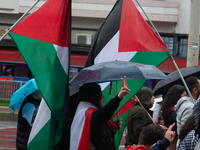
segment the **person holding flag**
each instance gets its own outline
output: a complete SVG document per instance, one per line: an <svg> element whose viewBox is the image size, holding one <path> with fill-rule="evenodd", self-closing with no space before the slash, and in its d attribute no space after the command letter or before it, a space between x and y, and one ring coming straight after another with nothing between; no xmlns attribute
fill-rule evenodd
<svg viewBox="0 0 200 150"><path fill-rule="evenodd" d="M120 125L121 123L119 119L115 121L114 125L110 129L107 124L108 120L109 122L113 122L108 119L110 119L115 111L119 105L120 101L122 100L124 96L131 92L130 91L127 86L127 81L125 76L123 81L123 78L122 80L122 87L119 93L104 106L104 97L101 91L101 87L98 84L94 83L87 83L81 86L79 92L79 96L80 102L76 110L76 114L75 115L71 126L70 137L70 150L85 149L95 149L100 150L98 149L107 150L115 150L115 147L113 142L113 138L114 134L118 128L115 123L118 122L117 124ZM114 127L116 128L114 132Z"/></svg>
<svg viewBox="0 0 200 150"><path fill-rule="evenodd" d="M150 113L149 107L150 109L153 105L155 97L154 96L154 90L153 92L150 88L144 87L142 87L140 91L136 94L139 99L144 107L144 108L138 103L132 107L127 117L126 125L127 125L128 132L126 136L126 141L125 145L127 146L128 145L138 144L139 138L139 136L143 128L148 125L153 123L149 116L148 116L147 112Z"/></svg>

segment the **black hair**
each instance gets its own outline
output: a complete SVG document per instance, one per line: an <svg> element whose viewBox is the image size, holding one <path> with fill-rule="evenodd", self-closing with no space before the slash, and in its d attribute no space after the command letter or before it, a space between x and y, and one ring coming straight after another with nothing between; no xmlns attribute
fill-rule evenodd
<svg viewBox="0 0 200 150"><path fill-rule="evenodd" d="M168 91L164 98L163 102L162 103L161 109L163 117L164 117L167 115L167 111L168 113L171 109L178 101L181 97L181 94L185 91L186 91L184 86L180 85L177 84L177 85L172 86Z"/></svg>
<svg viewBox="0 0 200 150"><path fill-rule="evenodd" d="M102 96L101 87L96 83L87 83L83 85L82 85L79 90L78 96L80 101L84 101L89 102L96 106L99 109L101 109L101 102ZM104 124L102 125L98 128L97 127L97 131L100 136L101 143L102 142L104 141L105 129Z"/></svg>
<svg viewBox="0 0 200 150"><path fill-rule="evenodd" d="M162 140L163 139L165 134L164 130L159 126L161 125L155 124L151 124L143 128L141 132L139 137L139 141L138 144L146 146L149 145L149 146L155 143L159 140Z"/></svg>
<svg viewBox="0 0 200 150"><path fill-rule="evenodd" d="M82 85L79 90L78 96L80 101L86 101L91 103L97 107L99 109L101 108L100 101L101 103L102 96L101 87L96 83L87 83L83 85Z"/></svg>
<svg viewBox="0 0 200 150"><path fill-rule="evenodd" d="M198 88L199 85L198 78L193 76L192 77L188 77L186 80L186 83L188 87L190 92L192 92L193 88L195 88L195 86L198 90L199 86ZM188 93L186 90L187 94L188 94Z"/></svg>

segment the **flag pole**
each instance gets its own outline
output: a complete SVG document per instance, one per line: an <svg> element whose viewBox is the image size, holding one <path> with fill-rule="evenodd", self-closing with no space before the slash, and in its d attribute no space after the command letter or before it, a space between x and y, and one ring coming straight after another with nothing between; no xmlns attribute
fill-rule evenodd
<svg viewBox="0 0 200 150"><path fill-rule="evenodd" d="M172 55L170 53L172 61L179 74L184 85L190 97L193 99L193 98L190 91L189 90L189 89L180 71L180 70L177 65ZM152 26L155 31L162 41L163 41L162 38L154 25L150 19L147 15L145 11L144 11L142 7L138 1L139 0L136 0L137 3L145 15Z"/></svg>
<svg viewBox="0 0 200 150"><path fill-rule="evenodd" d="M35 6L40 0L38 0L24 13L9 29L7 29L5 34L0 38L0 43L12 29L25 17Z"/></svg>
<svg viewBox="0 0 200 150"><path fill-rule="evenodd" d="M118 105L117 112L117 117L119 120L119 107ZM118 80L116 80L116 83L117 93L118 95ZM118 138L119 136L119 131L118 133Z"/></svg>
<svg viewBox="0 0 200 150"><path fill-rule="evenodd" d="M117 109L117 117L119 120L119 106ZM118 95L118 81L116 81L116 85L117 93Z"/></svg>

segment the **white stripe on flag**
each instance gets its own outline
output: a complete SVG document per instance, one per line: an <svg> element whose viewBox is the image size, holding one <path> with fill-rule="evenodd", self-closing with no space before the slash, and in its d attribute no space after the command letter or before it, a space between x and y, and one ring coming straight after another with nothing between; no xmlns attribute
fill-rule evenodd
<svg viewBox="0 0 200 150"><path fill-rule="evenodd" d="M118 52L119 38L119 30L113 37L105 46L96 57L94 61L95 65L96 63L100 63L104 62L117 60L124 61L130 61L131 57L132 59L133 57L137 52L138 51L134 52ZM100 85L102 90L107 87L110 82L107 82L99 84Z"/></svg>
<svg viewBox="0 0 200 150"><path fill-rule="evenodd" d="M43 127L49 120L51 117L51 112L48 106L43 98L42 97L41 105L40 103L39 109L37 113L38 114L40 115L36 115L36 116L31 132L29 137L28 144L30 143L35 136Z"/></svg>
<svg viewBox="0 0 200 150"><path fill-rule="evenodd" d="M85 113L89 107L96 108L95 106L88 102L82 101L81 101L77 107L77 109L71 126L70 135L71 135L70 138L70 150L77 150L79 145L80 140L82 135L83 128L85 123Z"/></svg>
<svg viewBox="0 0 200 150"><path fill-rule="evenodd" d="M135 52L118 52L119 38L119 30L105 46L96 57L94 61L95 65L96 63L100 63L104 62L117 60L124 61L130 61L130 59L137 53Z"/></svg>
<svg viewBox="0 0 200 150"><path fill-rule="evenodd" d="M67 75L68 75L68 70L69 64L68 66L69 60L68 61L69 55L69 48L67 47L63 47L56 45L54 45L55 48L57 52L57 56L59 59L64 70Z"/></svg>

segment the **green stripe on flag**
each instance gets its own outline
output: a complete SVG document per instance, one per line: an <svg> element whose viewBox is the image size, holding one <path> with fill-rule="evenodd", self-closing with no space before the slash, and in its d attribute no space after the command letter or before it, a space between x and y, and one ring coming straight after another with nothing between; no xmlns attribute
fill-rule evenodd
<svg viewBox="0 0 200 150"><path fill-rule="evenodd" d="M153 65L157 67L158 66L162 63L167 59L171 56L170 55L168 51L153 51L155 52L151 51L150 52L148 51L138 51L130 61L131 62L140 63L144 64Z"/></svg>
<svg viewBox="0 0 200 150"><path fill-rule="evenodd" d="M54 149L55 145L54 144L54 139L55 137L51 135L55 135L55 130L52 130L56 128L55 120L52 117L43 127L36 135L28 145L27 148L33 150L46 149L50 149L48 148ZM42 136L42 140L41 138Z"/></svg>
<svg viewBox="0 0 200 150"><path fill-rule="evenodd" d="M114 138L115 143L114 141L114 143L116 148L118 148L123 134L124 130L119 130L115 133ZM123 119L122 120L122 124L121 129L124 129L126 126L126 122L128 114L130 110L129 108L126 112L119 116L119 118ZM112 119L114 120L114 121L118 118L116 117Z"/></svg>

